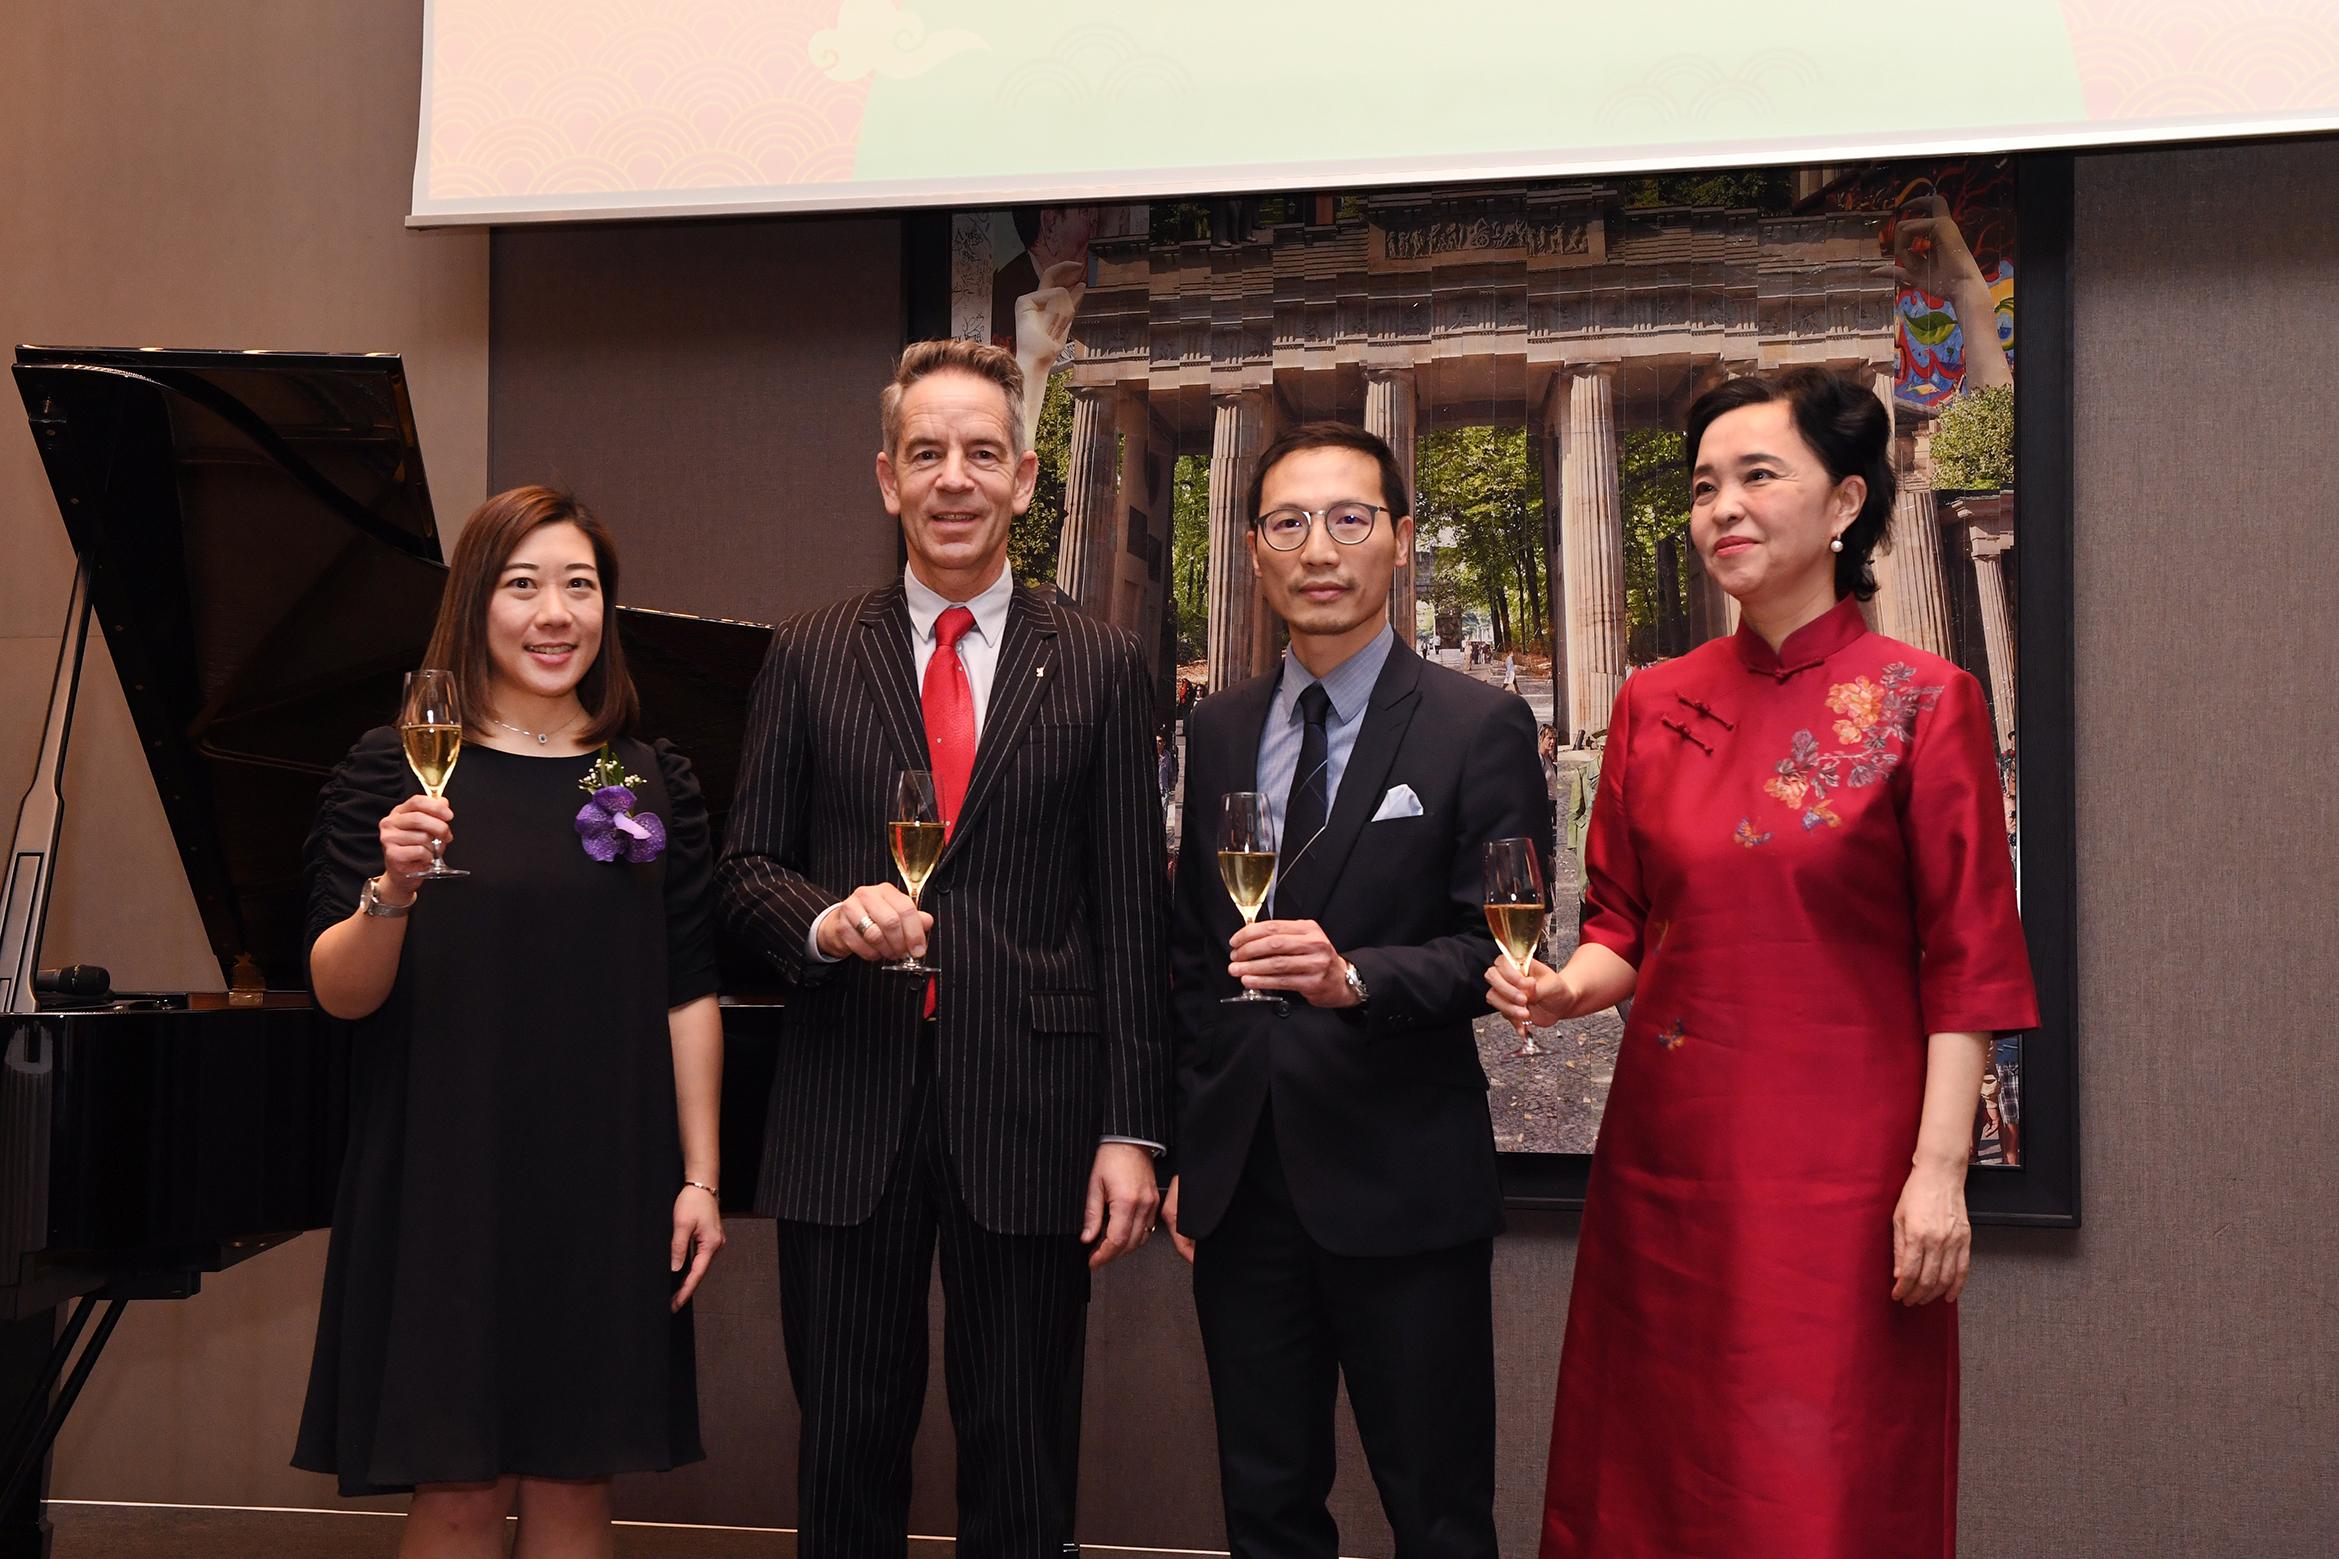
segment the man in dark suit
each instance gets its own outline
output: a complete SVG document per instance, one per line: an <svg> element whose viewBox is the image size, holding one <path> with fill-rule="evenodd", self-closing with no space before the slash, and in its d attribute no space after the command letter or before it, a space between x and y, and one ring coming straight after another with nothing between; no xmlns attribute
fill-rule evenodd
<svg viewBox="0 0 2339 1559"><path fill-rule="evenodd" d="M1389 582L1412 542L1408 495L1389 447L1364 430L1320 422L1293 429L1264 450L1247 495L1250 549L1267 601L1290 629L1282 666L1197 705L1188 730L1185 827L1173 909L1172 958L1180 1095L1178 1166L1163 1212L1189 1260L1214 1398L1231 1551L1255 1559L1332 1559L1338 1536L1325 1502L1334 1478L1334 1389L1342 1376L1400 1554L1493 1558L1494 1380L1489 1262L1501 1216L1492 1131L1471 1021L1485 1012L1483 970L1496 954L1483 915L1482 846L1496 837L1543 838L1546 811L1527 704L1421 659L1386 625ZM1279 845L1276 880L1263 918L1246 928L1212 871L1224 794L1263 794ZM1279 993L1273 1004L1227 1005L1240 987Z"/></svg>
<svg viewBox="0 0 2339 1559"><path fill-rule="evenodd" d="M1144 1242L1157 1211L1153 1155L1168 1138L1171 1082L1163 991L1165 870L1145 660L1133 639L1014 584L1007 568L1008 529L1032 498L1037 459L1022 440L1022 377L1010 353L982 343L937 340L908 347L885 394L877 482L909 553L902 580L782 624L757 684L718 888L724 923L794 981L781 1036L757 1206L778 1220L784 1346L801 1412L799 1552L811 1559L904 1553L913 1439L925 1392L929 1271L940 1243L950 1410L958 1441L959 1551L979 1558L1055 1556L1066 1542L1077 1450L1077 1396L1089 1270ZM886 837L900 775L929 769L950 833L918 904L895 883ZM908 954L937 965L933 981L878 967Z"/></svg>

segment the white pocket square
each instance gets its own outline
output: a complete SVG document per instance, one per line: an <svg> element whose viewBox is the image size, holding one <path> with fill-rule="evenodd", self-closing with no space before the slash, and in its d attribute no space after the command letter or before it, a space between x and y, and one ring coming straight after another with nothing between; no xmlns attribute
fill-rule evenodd
<svg viewBox="0 0 2339 1559"><path fill-rule="evenodd" d="M1371 820L1378 821L1419 816L1423 814L1423 807L1418 797L1409 785L1402 783L1388 789Z"/></svg>

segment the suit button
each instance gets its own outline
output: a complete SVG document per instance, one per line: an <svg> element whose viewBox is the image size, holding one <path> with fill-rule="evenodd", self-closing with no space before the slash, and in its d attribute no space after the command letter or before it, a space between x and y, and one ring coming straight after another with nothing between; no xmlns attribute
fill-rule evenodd
<svg viewBox="0 0 2339 1559"><path fill-rule="evenodd" d="M1280 1018L1286 1018L1290 1015L1291 1007L1288 998L1278 998L1275 1005L1276 1009L1276 1015Z"/></svg>

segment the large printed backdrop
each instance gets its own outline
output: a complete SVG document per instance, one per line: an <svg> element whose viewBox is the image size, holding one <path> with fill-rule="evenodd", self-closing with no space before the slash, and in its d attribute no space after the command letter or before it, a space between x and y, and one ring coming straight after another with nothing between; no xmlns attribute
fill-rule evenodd
<svg viewBox="0 0 2339 1559"><path fill-rule="evenodd" d="M1787 9L1705 0L1648 8L1482 0L1430 14L1396 0L1200 0L1112 7L1048 0L430 0L412 210L417 223L1083 199L1706 166L2306 130L2339 126L2339 11L2324 0L2209 0L2141 5L2118 0L1981 0L1916 14L1864 0L1819 0Z"/></svg>

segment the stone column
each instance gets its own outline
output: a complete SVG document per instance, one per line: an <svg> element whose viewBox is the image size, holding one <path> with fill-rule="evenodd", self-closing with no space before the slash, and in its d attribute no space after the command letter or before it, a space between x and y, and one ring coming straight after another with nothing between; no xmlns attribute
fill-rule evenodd
<svg viewBox="0 0 2339 1559"><path fill-rule="evenodd" d="M1571 731L1605 728L1624 677L1627 621L1624 582L1620 481L1613 379L1605 369L1567 372L1564 403L1555 392L1551 408L1561 415L1562 514L1561 519L1567 634L1568 716Z"/></svg>
<svg viewBox="0 0 2339 1559"><path fill-rule="evenodd" d="M1568 573L1562 524L1564 504L1562 473L1567 376L1562 370L1551 375L1540 400L1529 410L1530 433L1536 439L1544 525L1544 541L1548 572L1546 607L1552 662L1553 706L1552 724L1567 744L1582 725L1571 708L1567 597Z"/></svg>
<svg viewBox="0 0 2339 1559"><path fill-rule="evenodd" d="M1111 620L1117 542L1115 519L1118 483L1114 394L1105 388L1075 387L1071 392L1073 414L1064 495L1065 512L1056 575L1059 593L1086 613L1104 621Z"/></svg>
<svg viewBox="0 0 2339 1559"><path fill-rule="evenodd" d="M2002 752L2013 745L2017 726L2018 677L2015 627L2000 559L2014 544L2009 499L1983 500L2009 511L1998 515L1977 514L1968 522L1968 545L1975 569L1997 742Z"/></svg>
<svg viewBox="0 0 2339 1559"><path fill-rule="evenodd" d="M1417 390L1413 368L1368 369L1366 375L1365 427L1391 445L1399 466L1409 508L1415 495L1415 446L1417 431ZM1400 642L1410 648L1415 647L1416 587L1413 552L1409 547L1399 558L1389 597L1389 618Z"/></svg>
<svg viewBox="0 0 2339 1559"><path fill-rule="evenodd" d="M1955 659L1955 642L1950 619L1937 509L1927 462L1911 437L1901 437L1896 429L1893 446L1899 489L1884 545L1871 559L1879 589L1869 618L1879 632L1946 659ZM1872 387L1891 418L1894 412L1892 373L1887 369L1873 373Z"/></svg>
<svg viewBox="0 0 2339 1559"><path fill-rule="evenodd" d="M1921 475L1911 459L1895 503L1890 532L1889 579L1880 577L1879 600L1886 634L1946 659L1955 660L1955 640L1950 619L1936 499L1928 476Z"/></svg>
<svg viewBox="0 0 2339 1559"><path fill-rule="evenodd" d="M1207 580L1209 615L1207 635L1209 685L1213 692L1229 687L1266 667L1274 646L1274 625L1263 604L1247 545L1248 519L1242 504L1255 459L1267 440L1270 389L1260 388L1213 397L1213 438L1209 485L1210 547Z"/></svg>

